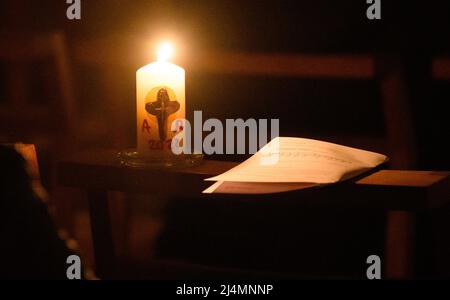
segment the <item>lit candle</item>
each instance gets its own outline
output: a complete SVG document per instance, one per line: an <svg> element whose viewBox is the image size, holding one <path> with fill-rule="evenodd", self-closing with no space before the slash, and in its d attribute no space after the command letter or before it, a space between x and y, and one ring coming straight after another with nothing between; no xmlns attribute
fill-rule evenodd
<svg viewBox="0 0 450 300"><path fill-rule="evenodd" d="M139 69L136 74L137 98L137 149L140 154L156 154L158 153L169 154L171 150L171 141L176 132L171 131L171 125L174 120L179 119L185 119L185 70L178 66L167 61L173 52L173 48L168 44L164 44L159 48L158 55L158 61L149 64ZM182 130L181 125L177 130Z"/></svg>

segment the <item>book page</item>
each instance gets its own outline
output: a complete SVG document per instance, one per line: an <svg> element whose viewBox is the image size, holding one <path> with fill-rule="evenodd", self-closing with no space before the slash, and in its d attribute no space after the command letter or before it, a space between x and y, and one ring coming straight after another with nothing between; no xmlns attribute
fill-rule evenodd
<svg viewBox="0 0 450 300"><path fill-rule="evenodd" d="M226 172L214 177L206 179L212 181L255 182L288 182L325 184L337 182L360 174L379 165L387 160L386 156L381 154L326 142L303 138L279 137L274 139L251 157L242 163Z"/></svg>
<svg viewBox="0 0 450 300"><path fill-rule="evenodd" d="M279 182L275 183L271 182L267 183L255 182L236 182L222 181L218 181L203 191L203 193L209 194L214 193L239 194L262 194L277 193L286 192L294 190L298 190L308 188L319 186L319 184L309 183L281 183Z"/></svg>

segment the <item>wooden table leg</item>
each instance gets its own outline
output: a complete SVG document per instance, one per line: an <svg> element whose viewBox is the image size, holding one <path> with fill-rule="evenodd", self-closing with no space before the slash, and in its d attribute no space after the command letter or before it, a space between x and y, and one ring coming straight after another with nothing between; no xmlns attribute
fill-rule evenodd
<svg viewBox="0 0 450 300"><path fill-rule="evenodd" d="M386 254L385 277L388 279L412 279L414 272L414 262L416 222L415 214L411 212L395 211L391 211L387 213L386 236L386 246L385 244Z"/></svg>
<svg viewBox="0 0 450 300"><path fill-rule="evenodd" d="M102 279L109 279L114 277L115 273L115 251L113 242L112 231L107 191L93 190L88 190L88 196L92 236L96 269L97 276L98 276Z"/></svg>

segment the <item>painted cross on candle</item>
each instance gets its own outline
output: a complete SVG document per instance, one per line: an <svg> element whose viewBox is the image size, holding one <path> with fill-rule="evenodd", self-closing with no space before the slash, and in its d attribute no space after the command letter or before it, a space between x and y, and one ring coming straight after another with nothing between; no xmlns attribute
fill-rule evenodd
<svg viewBox="0 0 450 300"><path fill-rule="evenodd" d="M157 95L157 100L153 102L147 103L145 107L146 111L150 114L156 116L158 124L159 133L159 137L162 142L166 140L167 125L168 116L176 112L180 109L180 104L177 100L171 101L169 95L166 88L159 88Z"/></svg>

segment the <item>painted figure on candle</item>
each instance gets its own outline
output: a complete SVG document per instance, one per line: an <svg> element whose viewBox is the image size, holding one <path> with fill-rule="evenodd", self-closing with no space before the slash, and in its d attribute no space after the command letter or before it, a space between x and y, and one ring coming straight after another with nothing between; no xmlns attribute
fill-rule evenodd
<svg viewBox="0 0 450 300"><path fill-rule="evenodd" d="M175 99L171 100L169 96L168 89L167 87L158 87L156 101L152 102L148 102L145 104L145 108L148 113L157 117L158 129L160 141L165 141L167 137L167 129L169 125L168 122L168 117L176 112L180 109L180 103ZM145 100L152 100L148 99L152 92L149 92Z"/></svg>

